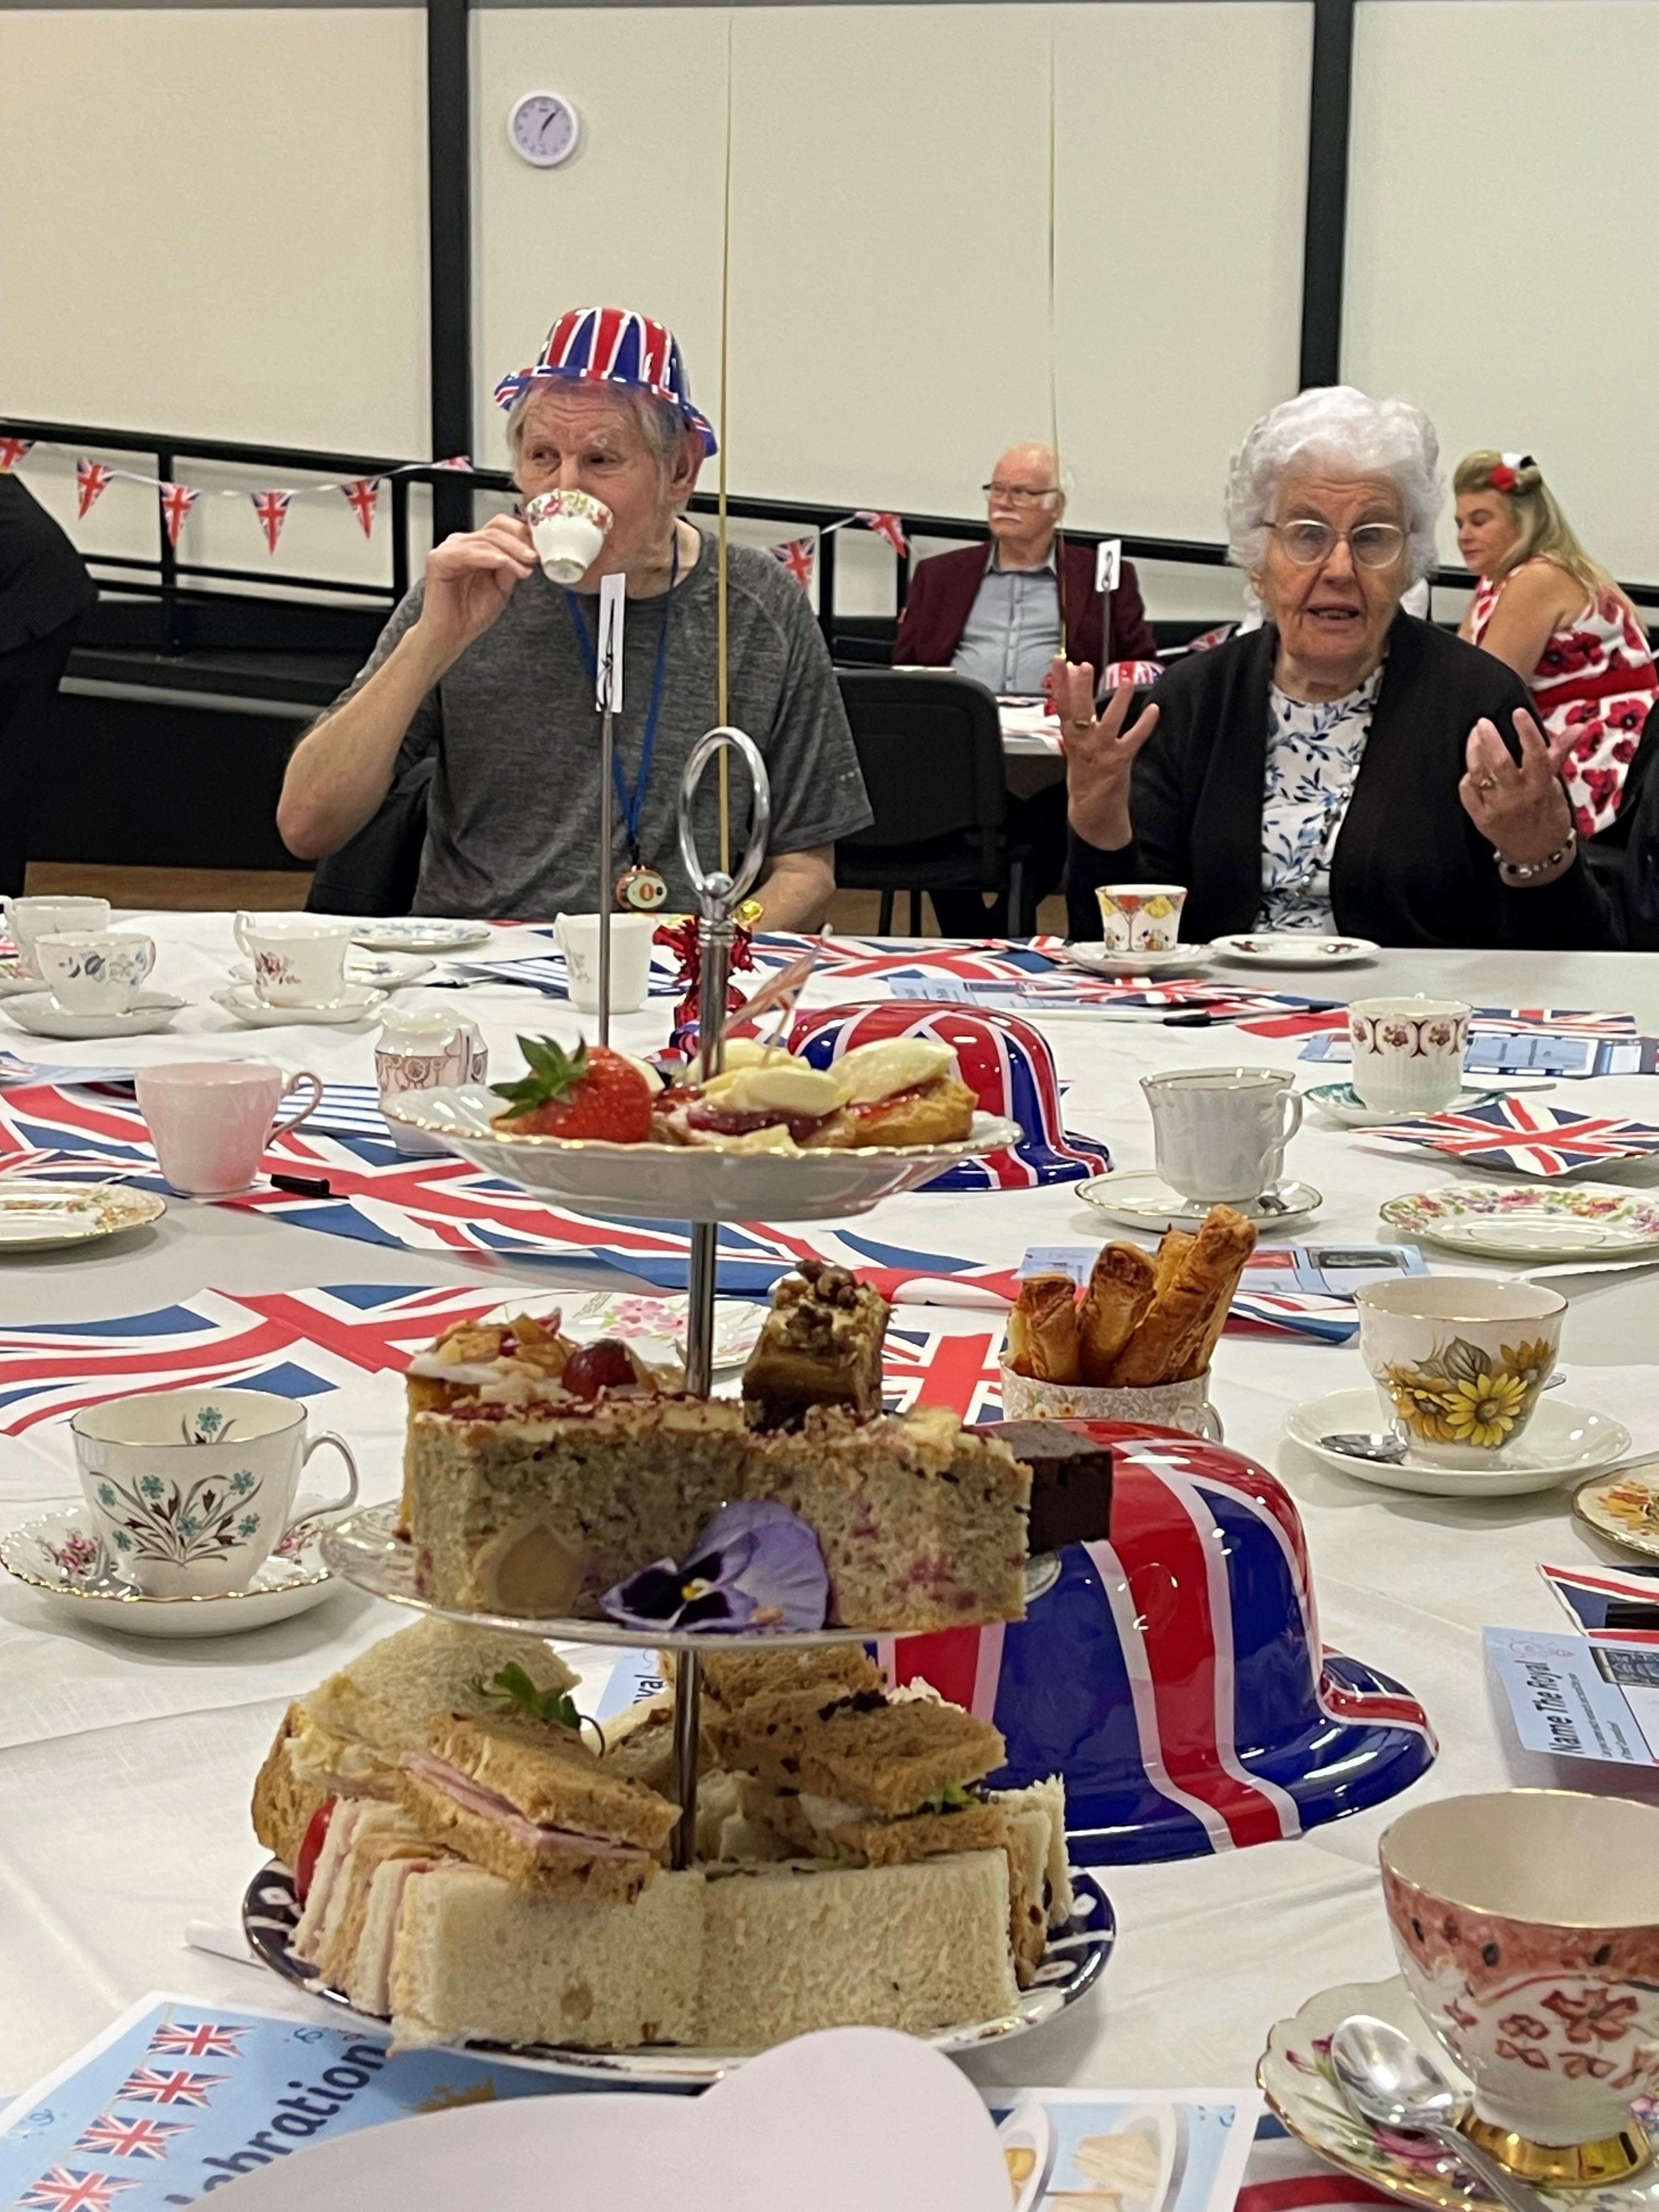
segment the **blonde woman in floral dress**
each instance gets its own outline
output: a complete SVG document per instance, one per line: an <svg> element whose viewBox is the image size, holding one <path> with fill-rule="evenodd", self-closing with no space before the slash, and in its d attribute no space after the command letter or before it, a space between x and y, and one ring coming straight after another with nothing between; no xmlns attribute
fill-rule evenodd
<svg viewBox="0 0 1659 2212"><path fill-rule="evenodd" d="M1529 684L1547 736L1572 738L1562 771L1578 831L1586 838L1608 827L1617 817L1629 764L1659 693L1659 678L1640 617L1607 572L1589 556L1565 519L1531 455L1482 450L1468 454L1455 473L1459 555L1480 580L1459 635L1506 663Z"/></svg>

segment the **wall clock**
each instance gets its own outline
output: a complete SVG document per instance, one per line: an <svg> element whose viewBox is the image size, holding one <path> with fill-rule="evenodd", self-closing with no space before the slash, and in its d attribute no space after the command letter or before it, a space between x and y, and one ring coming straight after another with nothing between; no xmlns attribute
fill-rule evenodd
<svg viewBox="0 0 1659 2212"><path fill-rule="evenodd" d="M544 89L524 94L514 105L509 118L509 137L514 150L526 161L537 167L555 167L567 161L576 150L581 132L579 117L573 105L560 94Z"/></svg>

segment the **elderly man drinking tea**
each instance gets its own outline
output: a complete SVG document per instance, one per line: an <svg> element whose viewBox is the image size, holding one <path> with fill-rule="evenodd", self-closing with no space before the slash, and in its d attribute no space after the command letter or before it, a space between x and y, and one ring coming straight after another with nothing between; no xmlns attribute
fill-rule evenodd
<svg viewBox="0 0 1659 2212"><path fill-rule="evenodd" d="M1533 717L1527 688L1510 668L1401 609L1402 593L1432 568L1441 489L1433 427L1413 404L1334 387L1304 392L1261 418L1233 459L1225 499L1230 547L1267 608L1264 626L1175 665L1132 723L1126 687L1096 716L1093 670L1056 663L1055 684L1068 756L1068 916L1075 936L1097 937L1096 884L1151 878L1186 883L1185 933L1195 939L1256 928L1340 929L1392 945L1597 947L1615 942L1611 916L1580 855L1560 769L1571 738L1547 743Z"/></svg>
<svg viewBox="0 0 1659 2212"><path fill-rule="evenodd" d="M515 480L526 497L561 489L586 491L615 518L599 553L572 589L548 580L525 519L504 514L438 544L356 681L302 739L289 762L276 816L285 843L302 858L333 854L371 821L397 775L428 752L436 757L415 910L437 915L538 916L593 908L603 881L624 904L684 908L692 902L675 830L681 767L699 738L719 720L717 549L684 512L714 435L691 399L677 343L665 327L622 309L574 309L556 321L538 361L500 384ZM770 929L819 927L834 886L833 844L872 819L830 659L804 593L763 551L728 549L729 720L747 732L767 760L771 790L770 848L757 893ZM617 719L616 848L599 854L599 721L594 711L597 598L601 576L626 574L623 708ZM708 775L699 791L699 850L711 865L719 856L716 779ZM747 800L735 776L732 848L742 850Z"/></svg>

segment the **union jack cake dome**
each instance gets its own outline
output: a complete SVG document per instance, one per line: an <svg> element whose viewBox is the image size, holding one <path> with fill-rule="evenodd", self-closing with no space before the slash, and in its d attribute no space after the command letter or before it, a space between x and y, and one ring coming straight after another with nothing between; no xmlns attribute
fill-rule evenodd
<svg viewBox="0 0 1659 2212"><path fill-rule="evenodd" d="M1040 1031L1018 1016L911 1000L846 1005L803 1014L791 1035L788 1048L821 1070L854 1048L899 1036L921 1036L942 1042L956 1054L962 1080L975 1092L980 1111L1018 1121L1024 1134L1019 1143L1001 1152L957 1163L920 1187L926 1191L1025 1188L1091 1178L1110 1167L1106 1146L1067 1131L1063 1127L1060 1088L1052 1052Z"/></svg>
<svg viewBox="0 0 1659 2212"><path fill-rule="evenodd" d="M923 1680L997 1726L1007 1743L1008 1765L989 1779L997 1787L1021 1787L1054 1773L1064 1775L1073 1862L1087 1864L1176 1859L1289 1838L1383 1802L1413 1784L1434 1759L1437 1745L1425 1711L1401 1684L1322 1645L1304 1534L1291 1498L1275 1478L1241 1454L1181 1432L1137 1424L1066 1422L1114 1451L1110 1538L1061 1549L1055 1580L1030 1601L1024 1621L881 1641L878 1654L896 1683Z"/></svg>
<svg viewBox="0 0 1659 2212"><path fill-rule="evenodd" d="M647 393L677 408L688 426L702 435L707 457L718 452L712 425L691 401L688 376L678 343L668 326L634 312L617 307L587 307L568 310L555 322L536 362L503 378L495 389L497 404L507 410L534 383L555 380L608 382Z"/></svg>

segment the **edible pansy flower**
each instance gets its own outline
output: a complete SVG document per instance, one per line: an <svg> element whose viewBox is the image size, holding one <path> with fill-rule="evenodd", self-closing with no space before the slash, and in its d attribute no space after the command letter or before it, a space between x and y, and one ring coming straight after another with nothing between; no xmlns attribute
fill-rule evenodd
<svg viewBox="0 0 1659 2212"><path fill-rule="evenodd" d="M609 1590L600 1601L607 1615L623 1626L645 1631L817 1630L823 1626L829 1599L828 1575L816 1534L806 1523L780 1502L739 1501L721 1510L702 1531L685 1563L659 1559Z"/></svg>

